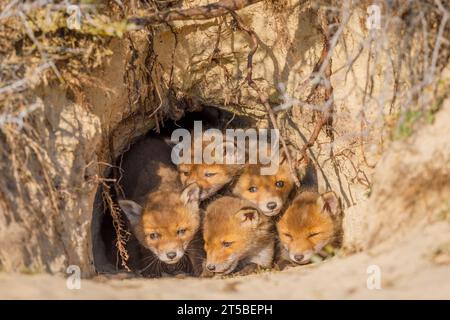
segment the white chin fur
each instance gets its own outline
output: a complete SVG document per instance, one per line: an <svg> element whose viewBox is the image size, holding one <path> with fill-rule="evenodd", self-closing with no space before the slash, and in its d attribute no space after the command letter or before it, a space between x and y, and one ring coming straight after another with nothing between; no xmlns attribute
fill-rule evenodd
<svg viewBox="0 0 450 320"><path fill-rule="evenodd" d="M262 210L262 213L267 216L273 216L277 215L280 211L281 210L266 211Z"/></svg>
<svg viewBox="0 0 450 320"><path fill-rule="evenodd" d="M167 264L174 264L180 261L184 254L185 253L179 254L179 252L176 259L168 259L166 256L166 254L157 255L159 260Z"/></svg>

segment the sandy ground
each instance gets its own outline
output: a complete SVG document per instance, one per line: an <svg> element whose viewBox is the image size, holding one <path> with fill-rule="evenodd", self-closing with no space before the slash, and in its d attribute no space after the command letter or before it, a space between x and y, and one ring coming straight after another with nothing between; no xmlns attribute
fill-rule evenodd
<svg viewBox="0 0 450 320"><path fill-rule="evenodd" d="M279 272L270 272L241 277L222 279L196 279L192 278L182 279L167 278L161 279L132 279L120 280L101 277L81 281L81 290L69 290L66 286L66 280L63 276L14 274L0 273L0 299L7 299L417 299L450 299L450 224L446 220L431 225L424 224L407 234L395 235L392 240L376 247L369 252L359 253L345 257L336 257L315 265L292 268ZM369 267L374 265L380 268L381 289L369 289L367 285L368 279L375 279L376 275L367 273Z"/></svg>

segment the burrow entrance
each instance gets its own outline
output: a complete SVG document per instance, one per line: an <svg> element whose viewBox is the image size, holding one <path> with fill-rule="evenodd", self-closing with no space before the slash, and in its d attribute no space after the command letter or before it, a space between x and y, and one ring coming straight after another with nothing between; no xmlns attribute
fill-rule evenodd
<svg viewBox="0 0 450 320"><path fill-rule="evenodd" d="M140 246L129 228L127 220L117 204L117 195L118 191L113 182L109 182L107 186L99 185L94 202L91 229L92 235L94 267L98 274L114 274L124 272L130 272L139 275L140 271L141 261L145 256L146 249ZM106 169L104 177L113 180L117 178L121 162L130 150L140 147L139 141L146 137L153 136L165 139L170 139L172 131L178 128L193 129L195 121L201 121L203 129L215 128L223 130L229 128L247 128L255 126L255 120L249 117L242 116L214 107L204 107L201 111L189 112L179 121L166 121L158 134L152 129L144 135L136 138L126 151L117 158L112 166ZM135 166L143 166L140 162Z"/></svg>

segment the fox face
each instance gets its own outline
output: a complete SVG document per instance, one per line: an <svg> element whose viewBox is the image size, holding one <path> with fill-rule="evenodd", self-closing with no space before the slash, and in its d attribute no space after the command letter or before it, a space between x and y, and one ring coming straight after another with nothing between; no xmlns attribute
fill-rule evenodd
<svg viewBox="0 0 450 320"><path fill-rule="evenodd" d="M233 158L238 156L242 152L234 143L220 140L213 136L221 132L209 132L208 130L203 133L202 137L192 137L191 143L186 153L186 157L185 161L181 161L177 166L181 183L185 186L195 183L199 186L201 191L200 196L200 200L204 200L215 194L226 185L231 182L241 169L243 165L235 164L225 164L227 158ZM195 162L195 146L202 146L201 163ZM182 151L183 156L184 158L184 149Z"/></svg>
<svg viewBox="0 0 450 320"><path fill-rule="evenodd" d="M229 197L223 197L214 202L208 207L204 224L204 230L205 250L207 254L206 268L211 272L224 274L228 274L235 270L242 258L248 254L254 244L260 218L260 214L256 208L248 202L237 198Z"/></svg>
<svg viewBox="0 0 450 320"><path fill-rule="evenodd" d="M120 200L119 205L126 215L130 223L133 232L138 240L142 245L150 250L163 262L169 264L175 264L183 257L188 246L198 230L200 225L199 198L200 190L198 186L194 184L184 189L181 196L173 192L167 191L159 191L151 194L147 199L143 208L135 202L128 200Z"/></svg>
<svg viewBox="0 0 450 320"><path fill-rule="evenodd" d="M308 263L313 255L318 252L329 243L333 241L336 233L334 219L340 212L340 201L332 191L321 195L311 192L305 192L297 196L278 222L277 227L281 248L291 261L298 264L304 264Z"/></svg>
<svg viewBox="0 0 450 320"><path fill-rule="evenodd" d="M206 199L215 194L227 184L231 182L239 169L237 165L204 164L180 164L178 167L181 183L185 186L195 183L199 186L201 191L200 196L200 200Z"/></svg>
<svg viewBox="0 0 450 320"><path fill-rule="evenodd" d="M280 165L276 175L260 175L260 167L257 165L248 165L238 179L232 193L251 202L257 206L262 213L268 216L274 216L280 213L281 210L289 195L294 187L294 181L291 176L288 164L285 162Z"/></svg>

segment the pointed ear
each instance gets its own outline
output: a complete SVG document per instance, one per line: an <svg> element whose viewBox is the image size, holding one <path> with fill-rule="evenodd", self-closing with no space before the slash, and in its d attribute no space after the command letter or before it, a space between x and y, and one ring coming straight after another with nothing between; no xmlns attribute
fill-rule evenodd
<svg viewBox="0 0 450 320"><path fill-rule="evenodd" d="M198 212L199 208L200 200L200 187L195 183L193 183L189 185L181 192L180 198L183 204L192 212Z"/></svg>
<svg viewBox="0 0 450 320"><path fill-rule="evenodd" d="M326 212L331 215L333 216L337 216L340 212L341 210L341 206L339 198L337 197L335 193L331 191L332 192L327 192L323 194L317 199L317 203L318 205L322 210L322 212Z"/></svg>
<svg viewBox="0 0 450 320"><path fill-rule="evenodd" d="M252 207L243 207L236 213L236 217L241 221L241 225L251 227L255 227L258 225L259 219L259 213L257 209Z"/></svg>
<svg viewBox="0 0 450 320"><path fill-rule="evenodd" d="M119 205L122 210L125 214L131 225L133 227L139 223L142 215L142 208L140 205L133 201L129 200L119 200Z"/></svg>

